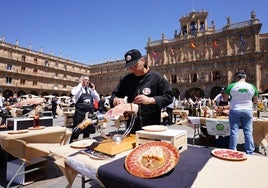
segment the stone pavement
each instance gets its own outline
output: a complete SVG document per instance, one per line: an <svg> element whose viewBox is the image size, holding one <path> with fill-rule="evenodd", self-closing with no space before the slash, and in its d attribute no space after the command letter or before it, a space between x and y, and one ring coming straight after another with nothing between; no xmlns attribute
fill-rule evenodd
<svg viewBox="0 0 268 188"><path fill-rule="evenodd" d="M67 181L64 176L61 172L55 165L52 158L48 157L47 156L49 163L49 167L47 177L41 180L37 181L23 187L32 188L62 188L66 187L67 183ZM187 126L174 124L168 127L171 129L186 130L188 139L188 144L192 144L192 140L194 132L193 128ZM211 147L222 147L216 144L218 143L211 144L208 144L207 139L206 137L200 137L200 139L196 139L196 145L201 145ZM0 179L0 186L4 187L8 183L5 179L5 173L6 167L1 162L0 170L1 174ZM57 116L57 118L53 120L53 125L56 126L65 126L64 123L64 117L62 116ZM75 180L73 184L72 188L78 188L82 187L81 175L78 175ZM243 150L243 144L244 142L242 130L239 135L239 139L238 150L244 151ZM87 183L85 187L97 188L101 188L100 187L95 181L89 181L91 182ZM106 132L115 131L115 127L107 126L104 130L104 132ZM209 138L210 140L215 141L215 139L213 138ZM262 155L257 152L256 151L256 155Z"/></svg>

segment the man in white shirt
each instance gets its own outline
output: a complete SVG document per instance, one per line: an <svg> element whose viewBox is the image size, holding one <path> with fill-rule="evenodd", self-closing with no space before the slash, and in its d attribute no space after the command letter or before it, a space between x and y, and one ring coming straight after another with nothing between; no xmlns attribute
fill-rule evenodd
<svg viewBox="0 0 268 188"><path fill-rule="evenodd" d="M177 98L173 97L173 102L167 106L165 107L167 108L165 108L168 115L167 117L163 119L164 123L163 121L164 125L169 125L169 126L173 124L174 124L173 119L173 112L175 104L176 99Z"/></svg>
<svg viewBox="0 0 268 188"><path fill-rule="evenodd" d="M252 111L253 103L257 104L258 98L258 91L254 85L250 83L246 82L247 75L242 69L236 73L237 82L229 84L226 90L226 96L225 100L227 101L227 97L230 96L231 98L229 107L230 109L229 115L230 129L230 139L229 148L233 150L237 149L239 127L241 126L243 130L244 134L245 143L244 145L246 154L253 154L255 149L253 138L253 115Z"/></svg>
<svg viewBox="0 0 268 188"><path fill-rule="evenodd" d="M94 126L88 126L84 129L82 130L77 127L85 118L86 113L88 112L90 117L95 115L94 114L94 101L99 101L100 97L98 93L95 88L94 84L89 82L89 77L84 75L83 77L82 75L79 81L79 84L72 89L71 93L74 97L75 101L75 111L73 123L73 132L71 136L70 143L74 141L76 139L78 139L80 133L82 132L83 134L83 138L89 137L89 133L90 134L95 132Z"/></svg>
<svg viewBox="0 0 268 188"><path fill-rule="evenodd" d="M225 94L226 96L225 92L225 88L221 88L221 90L219 94L213 99L213 103L215 104L216 102L216 106L227 106L228 105L228 101L225 101Z"/></svg>

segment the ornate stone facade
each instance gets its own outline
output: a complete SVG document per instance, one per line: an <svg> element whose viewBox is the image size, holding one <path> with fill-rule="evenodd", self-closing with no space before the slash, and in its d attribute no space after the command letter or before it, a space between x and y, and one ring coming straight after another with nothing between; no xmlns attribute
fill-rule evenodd
<svg viewBox="0 0 268 188"><path fill-rule="evenodd" d="M205 97L214 98L219 92L222 87L226 87L229 83L233 81L235 72L241 69L245 70L249 78L246 80L256 85L260 93L268 92L268 61L267 56L268 42L268 34L260 34L262 24L257 19L254 11L251 12L250 20L232 24L230 16L226 18L226 24L223 28L216 30L214 20L211 27L208 26L207 21L208 12L202 11L200 12L192 12L180 19L180 32L175 31L174 39L166 39L163 33L161 40L153 41L149 38L146 48L147 52L146 57L150 68L158 71L165 75L174 90L175 96L186 97ZM91 78L102 87L105 92L109 93L121 77L126 73L123 68L124 62L110 64L112 72L107 71L105 74L91 74ZM91 71L100 72L106 68L106 64L91 67Z"/></svg>
<svg viewBox="0 0 268 188"><path fill-rule="evenodd" d="M51 55L43 53L42 51L39 52L31 50L31 48L23 48L18 46L18 42L14 45L9 44L5 42L3 37L0 42L0 88L3 96L6 98L13 96L15 97L27 94L33 94L39 96L43 96L51 94L58 96L67 95L69 96L71 91L72 87L76 85L81 74L89 75L89 67L85 65L65 59Z"/></svg>
<svg viewBox="0 0 268 188"><path fill-rule="evenodd" d="M226 18L226 25L220 29L216 29L214 20L209 27L207 21L208 12L204 11L192 12L180 19L180 32L175 31L173 39L166 39L163 33L161 40L153 41L149 38L146 48L147 53L145 56L151 69L158 71L165 75L172 87L174 91L175 96L183 98L193 97L199 97L214 98L221 88L226 86L233 81L235 72L241 69L245 70L248 76L247 80L255 85L261 94L268 92L268 33L260 34L262 24L258 20L254 11L252 11L249 20L232 24L230 16ZM128 73L124 66L125 64L124 60L103 63L97 65L89 66L66 59L24 48L17 45L6 44L3 38L0 42L0 84L1 90L4 96L30 93L38 95L52 94L59 95L70 95L71 88L76 85L79 77L83 74L89 75L91 81L94 82L99 93L105 95L110 95L112 91L123 76Z"/></svg>

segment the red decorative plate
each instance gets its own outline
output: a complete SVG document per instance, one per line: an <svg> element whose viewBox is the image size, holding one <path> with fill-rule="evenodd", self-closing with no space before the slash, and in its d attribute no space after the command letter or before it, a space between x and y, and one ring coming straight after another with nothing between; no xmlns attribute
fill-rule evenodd
<svg viewBox="0 0 268 188"><path fill-rule="evenodd" d="M179 153L177 148L173 145L167 142L155 141L151 142L149 142L141 145L137 147L129 154L128 155L125 160L125 166L128 172L133 175L138 177L145 178L151 178L160 176L165 174L171 170L175 167L179 160Z"/></svg>
<svg viewBox="0 0 268 188"><path fill-rule="evenodd" d="M212 155L214 155L216 157L227 160L236 161L240 161L245 160L247 159L246 155L242 152L229 149L215 149L211 151Z"/></svg>

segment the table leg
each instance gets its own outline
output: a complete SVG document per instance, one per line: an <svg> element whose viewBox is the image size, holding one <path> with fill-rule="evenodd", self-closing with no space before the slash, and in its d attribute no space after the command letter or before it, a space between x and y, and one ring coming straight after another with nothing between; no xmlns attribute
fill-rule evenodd
<svg viewBox="0 0 268 188"><path fill-rule="evenodd" d="M193 145L195 145L195 137L198 136L199 136L200 132L200 126L202 125L198 124L194 124L194 130L193 141Z"/></svg>
<svg viewBox="0 0 268 188"><path fill-rule="evenodd" d="M92 180L90 178L86 180L85 176L82 175L82 186L80 187L85 188L85 184L90 181Z"/></svg>
<svg viewBox="0 0 268 188"><path fill-rule="evenodd" d="M14 179L19 175L22 175L20 174L22 173L19 174L19 173L24 166L25 165L25 161L23 161L21 165L13 176L10 180L7 186L7 188L9 188Z"/></svg>
<svg viewBox="0 0 268 188"><path fill-rule="evenodd" d="M176 115L174 113L173 117L174 115L174 121L176 124Z"/></svg>

